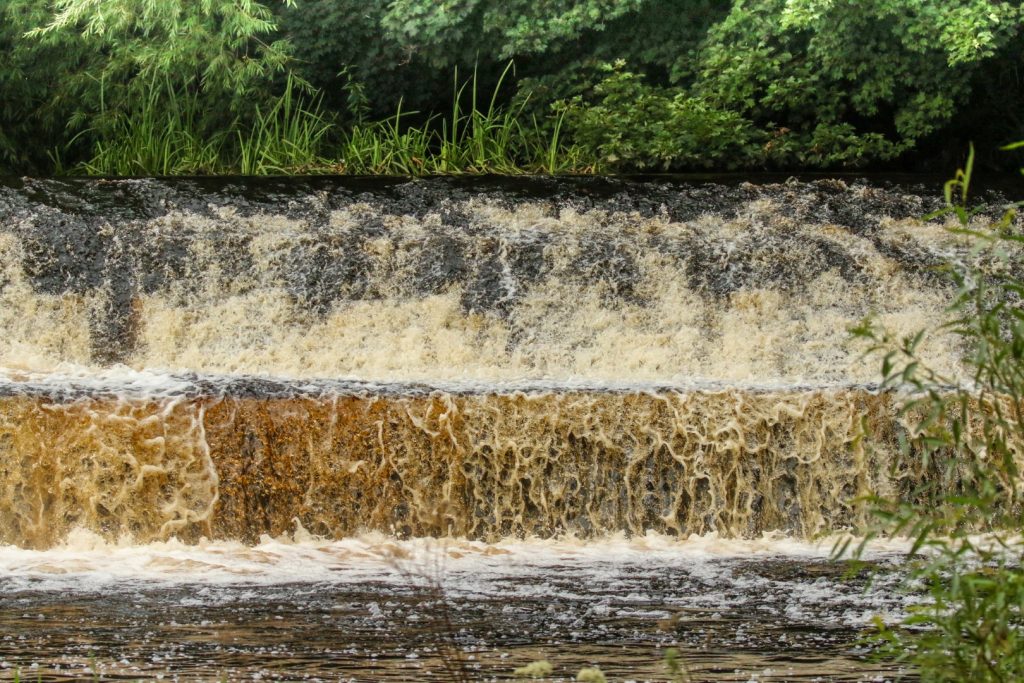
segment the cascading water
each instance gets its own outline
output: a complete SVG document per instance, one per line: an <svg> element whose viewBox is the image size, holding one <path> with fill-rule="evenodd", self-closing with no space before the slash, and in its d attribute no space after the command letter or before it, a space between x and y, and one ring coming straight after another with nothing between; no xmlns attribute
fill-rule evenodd
<svg viewBox="0 0 1024 683"><path fill-rule="evenodd" d="M27 181L0 194L3 339L0 360L5 368L50 371L63 363L94 370L122 363L131 368L303 378L348 378L374 381L481 382L533 379L619 384L713 381L754 384L842 384L871 382L878 377L874 361L863 362L845 327L871 312L897 331L912 331L929 322L949 299L933 269L950 246L941 228L908 221L934 205L913 195L833 184L653 186L605 183L529 184L522 192L475 190L440 181L415 181L372 192L330 184L289 187L227 186L207 192L187 182L123 181L103 184Z"/></svg>
<svg viewBox="0 0 1024 683"><path fill-rule="evenodd" d="M940 321L953 293L935 267L966 249L940 225L917 220L937 205L931 193L829 180L754 185L586 180L542 181L323 181L10 181L0 187L0 539L0 563L16 593L71 572L105 586L113 567L107 557L148 558L137 575L169 581L175 570L273 577L280 560L333 561L343 547L346 567L369 546L396 546L400 557L418 556L423 537L452 537L451 562L516 552L509 545L534 543L539 565L559 572L567 556L646 541L657 546L652 567L670 567L673 545L734 538L733 555L767 538L798 544L863 522L859 495L908 492L925 475L899 453L901 426L893 396L877 390L878 364L847 331L868 314L899 335ZM935 336L922 352L950 377L959 375L960 349L951 337Z"/></svg>

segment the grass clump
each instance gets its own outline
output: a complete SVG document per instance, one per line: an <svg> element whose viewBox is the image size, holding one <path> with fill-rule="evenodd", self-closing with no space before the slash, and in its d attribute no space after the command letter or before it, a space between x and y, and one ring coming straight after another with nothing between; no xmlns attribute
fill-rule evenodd
<svg viewBox="0 0 1024 683"><path fill-rule="evenodd" d="M429 117L421 126L403 125L403 117L414 117L418 112L403 112L401 102L395 115L385 120L365 125L355 125L345 138L335 166L342 172L361 175L404 175L560 173L594 172L598 165L592 160L587 160L579 147L566 145L563 135L565 112L553 114L550 121L542 122L532 115L527 123L522 122L528 97L505 107L499 99L502 86L513 67L509 63L487 101L481 100L477 70L468 81L460 83L457 69L455 70L452 106L448 117Z"/></svg>
<svg viewBox="0 0 1024 683"><path fill-rule="evenodd" d="M416 112L405 112L400 101L394 116L370 123L358 120L344 131L335 116L324 109L321 95L306 95L301 85L289 76L279 97L228 123L209 120L205 113L208 104L196 89L177 88L170 82L151 82L145 96L126 112L110 112L102 128L85 130L78 137L93 141L87 161L69 167L56 158L58 169L86 175L112 176L240 174L249 175L328 174L421 176L447 174L482 174L557 173L596 171L597 164L585 161L579 148L563 143L564 112L553 115L550 121L538 121L535 115L523 123L525 100L514 106L502 106L499 96L504 79L512 70L511 62L487 101L481 97L477 72L467 81L461 83L456 69L452 109L446 118L431 117L415 125Z"/></svg>
<svg viewBox="0 0 1024 683"><path fill-rule="evenodd" d="M584 667L577 673L576 680L585 683L607 683L607 679L603 672L598 667Z"/></svg>
<svg viewBox="0 0 1024 683"><path fill-rule="evenodd" d="M257 108L247 120L237 117L224 127L204 116L206 103L197 90L175 89L170 82L151 83L144 98L126 113L112 113L103 128L86 130L82 135L94 140L89 159L69 169L72 173L103 176L140 176L203 175L225 173L260 175L312 172L329 167L321 155L333 124L321 109L319 98L305 99L293 79L289 78L281 95L265 109Z"/></svg>
<svg viewBox="0 0 1024 683"><path fill-rule="evenodd" d="M546 660L538 660L517 668L513 672L514 677L525 678L535 679L548 677L553 674L553 666Z"/></svg>
<svg viewBox="0 0 1024 683"><path fill-rule="evenodd" d="M110 121L102 131L90 130L82 133L95 138L90 158L71 170L90 175L123 176L144 175L171 175L219 172L226 133L205 134L200 123L201 104L196 93L180 93L167 83L151 82L144 99L126 113L111 114Z"/></svg>
<svg viewBox="0 0 1024 683"><path fill-rule="evenodd" d="M237 130L238 144L237 170L244 175L278 175L323 170L327 164L321 156L326 141L334 125L321 108L321 97L317 96L307 102L300 97L293 79L289 76L284 92L266 111L256 110L252 124L246 129Z"/></svg>

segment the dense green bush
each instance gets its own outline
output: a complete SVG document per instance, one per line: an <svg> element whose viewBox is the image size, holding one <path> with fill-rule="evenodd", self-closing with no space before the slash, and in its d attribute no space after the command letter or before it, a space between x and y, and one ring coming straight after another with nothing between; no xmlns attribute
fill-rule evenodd
<svg viewBox="0 0 1024 683"><path fill-rule="evenodd" d="M86 57L84 49L25 40L23 33L43 23L48 16L44 4L38 3L12 3L0 9L0 172L41 172L47 169L49 162L48 152L64 142L66 122L75 112L70 100L55 95L69 75L76 72Z"/></svg>
<svg viewBox="0 0 1024 683"><path fill-rule="evenodd" d="M476 69L486 89L491 90L510 60L515 60L518 74L536 94L534 114L556 99L576 95L578 83L593 84L600 63L624 57L640 62L666 64L680 57L679 45L696 46L707 25L684 32L700 18L697 9L712 0L640 0L537 3L521 1L511 3L492 0L438 3L427 0L367 0L302 0L298 5L280 9L280 29L293 45L297 71L324 91L328 101L339 107L351 102L350 83L362 84L363 104L371 116L382 117L392 114L401 99L406 109L445 110L453 68Z"/></svg>
<svg viewBox="0 0 1024 683"><path fill-rule="evenodd" d="M497 104L518 112L542 138L556 135L578 155L579 165L611 171L752 168L859 167L914 158L915 151L939 159L969 136L992 148L1024 134L1020 117L995 115L1008 97L1024 97L1018 65L1024 42L1021 0L555 0L548 2L481 0L108 0L10 0L0 7L0 171L45 172L57 155L69 169L123 144L113 139L129 134L167 144L170 136L140 135L134 118L156 91L167 103L156 108L174 112L176 103L195 102L194 115L186 124L198 150L218 146L232 130L248 130L282 98L289 81L322 106L321 114L336 128L321 139L326 156L335 156L356 129L382 131L401 104L401 126L420 128L419 138L436 138L453 106L452 73L476 73L481 91L494 92L510 59L517 66L498 93Z"/></svg>
<svg viewBox="0 0 1024 683"><path fill-rule="evenodd" d="M788 130L787 136L797 138L790 163L823 165L892 158L913 147L918 140L942 128L968 99L972 83L984 64L1005 50L1021 32L1022 3L985 0L750 0L735 2L728 16L709 31L699 55L694 91L720 107L738 112L769 128L770 123Z"/></svg>
<svg viewBox="0 0 1024 683"><path fill-rule="evenodd" d="M383 31L382 24L387 3L383 0L301 0L297 5L278 5L280 35L287 36L292 47L292 68L320 91L327 107L337 111L350 122L366 123L366 118L384 118L394 113L400 100L404 102L406 110L436 107L450 88L450 70L441 71L429 67L411 51Z"/></svg>
<svg viewBox="0 0 1024 683"><path fill-rule="evenodd" d="M628 71L617 70L594 88L596 102L586 103L579 97L559 104L567 112L566 120L576 143L593 154L603 168L625 168L639 170L662 171L674 168L731 168L756 164L764 158L760 132L754 129L751 123L735 112L715 108L706 101L679 91L671 91L645 84L639 76Z"/></svg>
<svg viewBox="0 0 1024 683"><path fill-rule="evenodd" d="M383 26L385 30L432 65L442 68L479 59L482 54L492 59L505 60L527 54L543 54L556 45L575 40L587 31L603 31L609 22L636 11L643 6L646 0L549 0L541 4L531 0L468 0L440 3L433 0L392 0L383 18Z"/></svg>

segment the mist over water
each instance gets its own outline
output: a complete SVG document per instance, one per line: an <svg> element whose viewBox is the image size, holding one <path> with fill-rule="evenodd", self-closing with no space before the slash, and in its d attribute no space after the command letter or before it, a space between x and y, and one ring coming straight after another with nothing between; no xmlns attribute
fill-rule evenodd
<svg viewBox="0 0 1024 683"><path fill-rule="evenodd" d="M318 676L403 677L409 654L439 664L428 634L398 624L433 613L431 585L416 584L421 572L392 572L408 558L446 558L443 582L466 626L458 651L479 647L481 670L506 673L503 657L542 656L538 642L570 643L606 666L654 677L655 647L682 642L710 680L731 680L724 670L762 671L760 680L868 675L851 642L875 612L892 619L906 601L879 590L854 599L813 541L863 524L866 512L854 500L870 492L903 496L928 474L898 448L906 429L893 394L877 390L879 364L847 330L869 315L898 335L940 322L955 292L937 268L951 258L972 258L965 243L920 216L938 207L933 191L829 180L767 184L585 180L476 181L25 181L0 183L0 537L1 617L33 638L46 659L67 648L68 667L89 660L81 641L134 677L162 670L270 675L277 665ZM298 633L314 633L316 619L347 625L322 642L324 649L351 630L350 653L321 661L303 654L299 641L277 634L278 650L262 652L218 640L229 622L272 620L274 610ZM161 649L178 628L166 620L151 640L140 635L151 621L97 599L104 590L129 596L143 614L183 608L191 633L205 621L222 625L173 653ZM949 378L962 376L959 342L941 334L925 339L922 354ZM96 610L112 629L50 627L78 610ZM133 661L108 634L140 638L147 661ZM45 616L37 628L14 614L20 604ZM481 627L495 613L519 639ZM244 642L264 642L269 628L234 632ZM383 637L411 644L399 655L374 641ZM51 598L56 590L73 591L67 612ZM770 673L773 647L790 673ZM442 550L423 551L429 538L448 538ZM28 660L0 647L0 657L22 666ZM559 631L554 614L576 615ZM193 605L191 585L208 591ZM877 562L899 572L884 552Z"/></svg>

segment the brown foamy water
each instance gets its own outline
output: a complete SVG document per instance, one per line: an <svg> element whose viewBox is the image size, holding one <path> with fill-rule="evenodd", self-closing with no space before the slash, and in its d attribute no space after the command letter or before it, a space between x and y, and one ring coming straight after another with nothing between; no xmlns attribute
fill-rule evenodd
<svg viewBox="0 0 1024 683"><path fill-rule="evenodd" d="M714 532L746 538L777 529L805 538L865 522L864 511L851 501L870 492L888 493L911 488L922 476L898 454L899 425L892 396L863 388L817 389L713 389L454 391L371 391L355 386L294 395L176 396L165 398L64 398L22 394L0 398L0 455L6 464L0 507L0 540L42 549L60 541L72 528L85 528L111 539L128 536L142 543L172 537L254 539L290 530L296 520L313 533L335 538L371 530L408 536L451 535L494 540L505 536L660 532L682 536Z"/></svg>
<svg viewBox="0 0 1024 683"><path fill-rule="evenodd" d="M914 194L833 183L750 186L625 187L611 196L521 197L494 192L446 193L444 185L411 182L396 197L322 191L258 204L233 202L220 195L149 198L154 206L106 215L84 209L52 188L48 203L15 203L0 218L0 367L46 371L63 364L97 368L120 362L134 368L237 374L400 381L504 381L530 379L647 382L864 383L877 379L877 365L846 332L868 314L899 334L912 333L940 318L952 292L934 268L947 256L967 250L938 225L915 220L930 204ZM939 369L955 374L959 362L953 338L937 337L923 349ZM174 188L126 181L111 188L90 185L87 195L170 192Z"/></svg>

